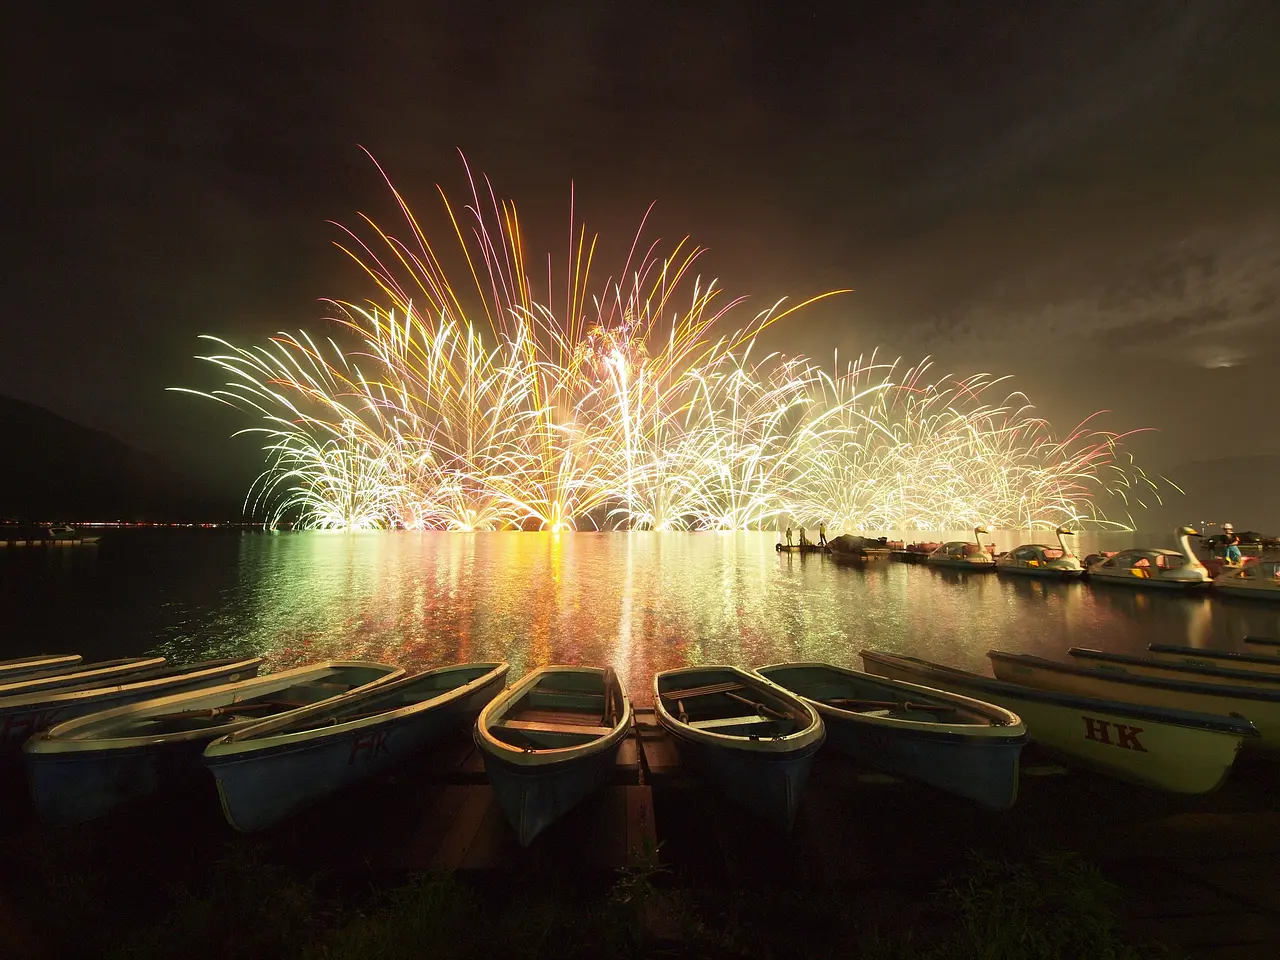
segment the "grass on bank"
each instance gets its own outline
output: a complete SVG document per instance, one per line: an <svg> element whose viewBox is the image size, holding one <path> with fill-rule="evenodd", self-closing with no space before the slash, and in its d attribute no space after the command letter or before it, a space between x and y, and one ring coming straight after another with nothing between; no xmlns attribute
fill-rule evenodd
<svg viewBox="0 0 1280 960"><path fill-rule="evenodd" d="M792 957L885 960L1046 960L1053 958L1124 960L1172 955L1127 942L1116 910L1120 893L1095 867L1074 856L1055 855L1022 864L972 854L967 866L919 902L901 894L897 911L882 910L854 889L725 891L686 886L659 864L654 850L623 871L607 890L584 890L541 875L479 885L445 874L425 874L387 888L335 889L331 878L308 876L264 861L249 847L233 845L194 880L158 893L167 908L143 913L114 908L130 894L118 876L67 877L49 888L48 914L37 926L51 935L45 956L90 955L136 960L180 956L320 960L494 957L582 958L623 957Z"/></svg>

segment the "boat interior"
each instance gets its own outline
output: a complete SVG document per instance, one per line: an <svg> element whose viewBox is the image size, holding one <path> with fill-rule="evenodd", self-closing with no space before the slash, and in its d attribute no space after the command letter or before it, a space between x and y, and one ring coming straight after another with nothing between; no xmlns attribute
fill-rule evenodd
<svg viewBox="0 0 1280 960"><path fill-rule="evenodd" d="M198 705L195 698L186 709L176 703L171 711L159 712L143 709L134 714L108 718L100 723L81 725L69 734L68 739L124 738L169 735L205 730L215 731L228 725L262 721L276 714L306 706L346 693L383 675L361 666L331 669L327 674L319 672L283 687L267 683L260 686L257 693L236 701ZM213 695L205 701L226 700L227 693Z"/></svg>
<svg viewBox="0 0 1280 960"><path fill-rule="evenodd" d="M268 732L272 735L322 728L369 718L423 703L476 680L494 671L500 665L494 662L464 667L430 671L396 681L354 698L345 698L332 709L317 713L309 711L307 715L271 728Z"/></svg>
<svg viewBox="0 0 1280 960"><path fill-rule="evenodd" d="M989 725L996 715L949 702L942 698L930 697L918 691L906 691L892 683L874 677L814 666L795 665L778 667L760 671L774 682L815 703L866 716L890 719L953 724Z"/></svg>
<svg viewBox="0 0 1280 960"><path fill-rule="evenodd" d="M700 671L658 677L658 690L669 713L682 723L693 729L724 735L758 739L768 739L786 736L805 729L810 725L810 717L765 686L746 683L740 675L725 671Z"/></svg>
<svg viewBox="0 0 1280 960"><path fill-rule="evenodd" d="M601 673L576 671L548 672L489 723L488 730L493 737L511 747L528 752L574 747L608 736L626 713L626 701L614 671L609 668Z"/></svg>

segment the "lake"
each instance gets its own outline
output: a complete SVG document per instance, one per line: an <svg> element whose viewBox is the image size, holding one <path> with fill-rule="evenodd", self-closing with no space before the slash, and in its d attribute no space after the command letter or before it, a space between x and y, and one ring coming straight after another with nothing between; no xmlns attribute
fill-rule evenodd
<svg viewBox="0 0 1280 960"><path fill-rule="evenodd" d="M50 549L8 548L0 560L0 658L39 652L80 652L89 660L157 652L179 661L252 653L266 657L271 670L319 659L368 659L419 667L469 660L509 660L513 678L547 663L612 664L640 703L648 703L654 671L687 664L723 662L749 666L811 658L860 667L858 650L869 647L914 655L986 673L988 648L1062 658L1071 644L1137 653L1153 641L1239 648L1244 634L1280 635L1280 605L1202 595L1184 596L1115 586L1052 582L892 563L861 569L817 555L778 555L776 533L428 533L397 531L362 533L254 533L105 530L99 546ZM1172 545L1172 536L1107 533L1079 537L1077 553L1142 544ZM996 533L1001 551L1023 540L1054 541L1043 534Z"/></svg>

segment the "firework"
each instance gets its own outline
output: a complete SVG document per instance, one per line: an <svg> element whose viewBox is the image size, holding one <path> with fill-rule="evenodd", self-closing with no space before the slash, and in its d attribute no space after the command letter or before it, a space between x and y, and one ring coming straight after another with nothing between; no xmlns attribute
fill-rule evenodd
<svg viewBox="0 0 1280 960"><path fill-rule="evenodd" d="M277 336L266 346L240 348L213 337L220 350L202 357L230 377L222 387L197 393L252 414L268 460L245 505L271 522L330 529L382 528L489 530L508 528L743 529L769 526L786 517L848 530L955 529L985 523L1006 527L1130 525L1129 509L1157 496L1157 485L1120 450L1125 435L1081 425L1059 440L1017 392L991 402L1004 380L986 375L929 379L929 362L908 368L863 357L828 372L805 357L758 356L757 339L766 328L823 295L789 308L780 301L733 328L726 319L741 306L693 271L704 250L683 240L665 255L641 244L644 220L617 280L592 281L597 238L574 226L562 282L551 259L541 287L533 280L514 204L498 201L487 179L482 192L469 172L470 200L460 211L440 192L468 283L456 289L418 221L393 186L410 238L402 242L365 217L366 238L349 230L340 246L377 285L383 298L375 304L330 300L339 335L319 343L306 334ZM1118 502L1123 519L1108 520L1099 502Z"/></svg>

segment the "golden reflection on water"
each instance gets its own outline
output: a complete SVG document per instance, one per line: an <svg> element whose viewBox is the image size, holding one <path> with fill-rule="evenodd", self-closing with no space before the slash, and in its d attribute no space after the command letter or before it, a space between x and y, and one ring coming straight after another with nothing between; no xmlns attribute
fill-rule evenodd
<svg viewBox="0 0 1280 960"><path fill-rule="evenodd" d="M422 668L466 660L509 660L513 680L535 666L554 663L612 664L638 702L648 703L654 671L685 664L722 662L748 666L791 660L820 660L860 667L859 649L876 647L989 673L986 652L991 648L1063 658L1072 644L1139 654L1150 641L1239 648L1245 633L1280 636L1280 604L1014 577L892 563L863 569L813 555L777 554L773 533L482 533L468 534L387 532L362 534L111 536L99 550L74 557L43 556L53 550L6 558L0 589L0 633L7 656L71 648L93 659L158 652L180 661L261 652L272 670L321 659L366 659Z"/></svg>
<svg viewBox="0 0 1280 960"><path fill-rule="evenodd" d="M1071 644L1140 653L1148 642L1236 643L1245 632L1269 632L1267 623L1241 629L1238 620L1277 619L1269 610L1225 611L1221 600L896 564L860 568L819 556L776 554L771 533L687 534L419 533L389 533L249 535L240 540L235 602L214 624L171 640L172 651L190 656L259 651L273 670L321 658L381 660L418 668L465 660L507 659L514 677L548 663L612 664L638 701L647 702L655 670L695 663L725 662L749 666L787 660L822 660L858 666L860 648L881 648L984 671L989 648L1062 656Z"/></svg>

